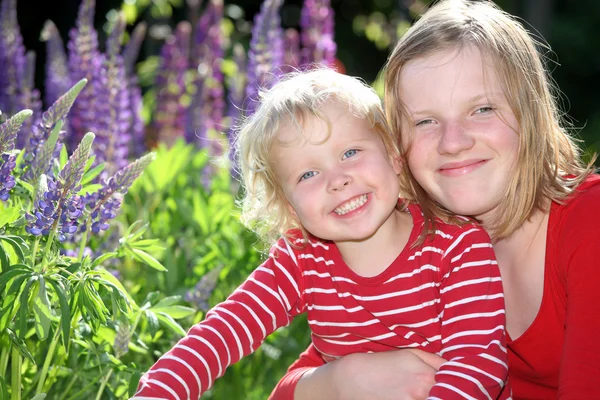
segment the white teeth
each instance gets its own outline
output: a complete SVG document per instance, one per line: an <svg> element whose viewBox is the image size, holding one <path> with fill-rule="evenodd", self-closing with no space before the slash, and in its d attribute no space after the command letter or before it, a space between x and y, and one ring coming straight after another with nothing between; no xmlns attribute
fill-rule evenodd
<svg viewBox="0 0 600 400"><path fill-rule="evenodd" d="M366 203L367 201L367 194L365 194L345 203L341 206L335 209L334 212L338 215L343 215L348 213L360 207Z"/></svg>

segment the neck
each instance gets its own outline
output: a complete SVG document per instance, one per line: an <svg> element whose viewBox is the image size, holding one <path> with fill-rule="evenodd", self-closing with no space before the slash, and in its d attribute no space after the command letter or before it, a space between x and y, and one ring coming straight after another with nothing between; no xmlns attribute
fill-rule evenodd
<svg viewBox="0 0 600 400"><path fill-rule="evenodd" d="M395 209L383 225L370 237L360 241L353 241L335 242L346 264L356 273L365 277L369 277L378 275L386 269L398 256L408 241L413 226L410 214Z"/></svg>

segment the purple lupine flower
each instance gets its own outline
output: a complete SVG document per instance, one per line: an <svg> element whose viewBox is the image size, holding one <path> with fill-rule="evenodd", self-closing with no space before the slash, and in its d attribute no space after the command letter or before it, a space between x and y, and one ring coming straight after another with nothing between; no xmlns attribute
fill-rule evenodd
<svg viewBox="0 0 600 400"><path fill-rule="evenodd" d="M79 145L70 157L66 164L60 172L57 179L62 183L66 194L71 194L77 192L81 189L80 183L84 173L85 166L88 161L95 135L89 131L84 137Z"/></svg>
<svg viewBox="0 0 600 400"><path fill-rule="evenodd" d="M194 304L198 310L206 311L210 308L208 302L218 280L219 274L223 266L216 267L204 275L193 288L186 292L184 299L188 302Z"/></svg>
<svg viewBox="0 0 600 400"><path fill-rule="evenodd" d="M301 61L300 40L300 36L297 30L293 28L289 28L285 30L284 41L284 57L283 61L282 72L286 73L298 70Z"/></svg>
<svg viewBox="0 0 600 400"><path fill-rule="evenodd" d="M103 180L101 189L93 193L89 193L85 195L83 201L88 212L89 216L81 230L91 229L93 233L97 233L107 230L109 226L108 222L116 217L118 211L121 205L123 196L136 179L140 176L144 169L153 161L155 157L154 153L149 153L123 168L107 180Z"/></svg>
<svg viewBox="0 0 600 400"><path fill-rule="evenodd" d="M3 0L0 12L0 109L6 114L11 115L24 108L20 103L21 97L21 89L23 82L26 64L27 64L25 47L23 45L23 40L17 20L16 9L16 0Z"/></svg>
<svg viewBox="0 0 600 400"><path fill-rule="evenodd" d="M24 121L32 115L32 110L23 110L15 115L0 126L0 200L4 201L8 200L10 191L15 185L15 180L12 172L16 165L16 155L9 153L14 150L18 132Z"/></svg>
<svg viewBox="0 0 600 400"><path fill-rule="evenodd" d="M63 41L56 26L52 21L47 20L42 30L41 35L42 40L46 42L46 67L45 90L45 95L44 99L46 105L51 105L64 93L70 88L71 84L67 63L67 58Z"/></svg>
<svg viewBox="0 0 600 400"><path fill-rule="evenodd" d="M96 131L96 124L97 96L96 92L98 85L95 81L95 73L99 70L102 60L98 48L98 40L97 33L93 26L94 16L95 0L82 0L75 27L69 33L70 40L67 45L68 49L68 65L71 77L71 84L85 77L91 84L85 87L78 99L69 118L70 126L67 144L69 149L74 148L87 131Z"/></svg>
<svg viewBox="0 0 600 400"><path fill-rule="evenodd" d="M177 25L175 34L168 36L161 50L159 73L156 78L157 94L156 98L157 104L153 124L160 141L171 144L178 138L184 136L185 130L185 108L181 101L183 96L186 92L185 75L189 67L189 49L191 26L188 22L182 21Z"/></svg>
<svg viewBox="0 0 600 400"><path fill-rule="evenodd" d="M47 189L39 195L39 199L34 202L34 208L33 213L26 213L25 215L27 222L25 229L27 233L36 236L47 235L56 230L57 237L60 242L64 241L78 230L78 220L82 213L83 207L83 203L81 197L77 195L70 195L69 191L62 182L56 182L51 178L47 178Z"/></svg>
<svg viewBox="0 0 600 400"><path fill-rule="evenodd" d="M197 74L194 83L196 91L192 99L192 103L188 109L186 133L187 142L198 144L202 148L207 148L211 155L219 155L223 152L216 139L207 137L211 131L220 131L222 126L225 106L223 81L224 77L220 67L224 56L224 37L221 27L223 16L223 0L210 0L203 14L196 25L192 59L192 66L196 68Z"/></svg>
<svg viewBox="0 0 600 400"><path fill-rule="evenodd" d="M131 119L131 134L132 138L129 152L131 156L138 157L146 151L147 147L145 143L145 129L144 122L142 118L142 112L143 100L142 93L134 67L139 54L139 50L147 30L147 25L142 22L137 25L132 33L129 41L122 52L124 65L127 77L127 92L129 95L129 104Z"/></svg>
<svg viewBox="0 0 600 400"><path fill-rule="evenodd" d="M103 172L104 176L109 175L127 164L128 144L130 140L131 114L125 69L120 51L121 47L120 42L125 29L125 19L121 13L116 21L106 43L106 54L102 56L102 63L95 80L95 92L97 96L96 108L96 129L95 164L105 162L106 166Z"/></svg>
<svg viewBox="0 0 600 400"><path fill-rule="evenodd" d="M41 108L40 93L35 87L35 71L36 57L34 52L31 51L26 53L26 63L20 90L20 98L18 102L21 108L30 109L33 111L33 117L24 123L17 138L16 146L21 149L22 149L29 140L32 130L33 125L39 120L41 113Z"/></svg>
<svg viewBox="0 0 600 400"><path fill-rule="evenodd" d="M50 134L58 122L64 120L67 114L70 110L75 100L88 81L84 79L77 83L67 92L56 100L56 101L47 111L43 113L39 122L32 127L32 131L24 150L23 168L29 167L24 175L25 179L31 182L35 182L41 175L47 173L51 166L50 161L60 150L62 141L64 134L59 134L56 144L53 149L47 149L46 154L41 154L44 144L48 139Z"/></svg>
<svg viewBox="0 0 600 400"><path fill-rule="evenodd" d="M248 79L248 83L246 91L247 97L247 106L245 107L247 115L252 114L257 107L258 95L259 90L270 88L278 79L281 74L280 67L283 62L283 33L279 13L283 0L266 0L261 4L261 9L254 19L254 23L248 56L248 66L247 71Z"/></svg>
<svg viewBox="0 0 600 400"><path fill-rule="evenodd" d="M302 29L301 39L303 47L302 52L302 65L309 67L313 64L322 64L328 66L334 65L337 47L334 38L334 13L329 0L305 0L301 12L300 24Z"/></svg>

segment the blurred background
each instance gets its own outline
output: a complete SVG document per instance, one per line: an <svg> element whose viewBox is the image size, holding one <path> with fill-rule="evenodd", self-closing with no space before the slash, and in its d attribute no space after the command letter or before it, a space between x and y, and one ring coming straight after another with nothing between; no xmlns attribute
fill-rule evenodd
<svg viewBox="0 0 600 400"><path fill-rule="evenodd" d="M547 40L553 52L548 54L553 77L564 94L562 105L589 148L596 150L600 147L600 75L600 0L497 0L497 4L510 13L520 16L529 27ZM337 57L347 73L362 77L369 82L374 81L393 43L398 26L404 26L430 1L400 0L332 0L331 5L335 13L335 39L337 43ZM189 5L202 0L125 0L96 0L95 24L99 34L101 47L106 33L107 18L115 18L113 10L126 9L130 23L144 21L154 27L146 37L139 56L140 60L158 53L165 38L178 22L185 19L193 19ZM22 30L24 42L27 49L35 50L38 56L37 65L36 86L42 88L45 58L44 45L40 40L40 33L44 23L48 18L55 22L65 42L68 38L68 31L73 27L80 0L17 0L18 19ZM225 1L225 16L233 22L241 37L248 41L251 27L248 23L259 10L261 2L257 0ZM298 26L302 4L302 0L285 0L281 10L283 28Z"/></svg>

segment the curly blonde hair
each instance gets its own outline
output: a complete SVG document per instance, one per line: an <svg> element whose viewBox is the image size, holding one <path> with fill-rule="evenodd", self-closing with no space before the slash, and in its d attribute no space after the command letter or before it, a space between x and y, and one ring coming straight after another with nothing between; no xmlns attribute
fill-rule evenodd
<svg viewBox="0 0 600 400"><path fill-rule="evenodd" d="M293 72L286 75L269 90L261 92L259 96L260 104L255 113L245 119L241 125L235 144L235 155L238 165L244 192L240 205L242 213L241 220L247 227L255 231L265 243L269 243L297 228L306 238L306 232L289 210L287 200L277 180L273 165L269 156L280 129L285 124L297 127L299 135L303 135L302 126L306 119L316 117L325 122L331 133L331 124L322 113L324 104L330 102L347 105L348 111L357 117L366 119L371 124L373 132L380 136L389 155L399 157L398 138L390 134L380 98L372 88L359 79L345 75L326 68L320 68L304 72Z"/></svg>

